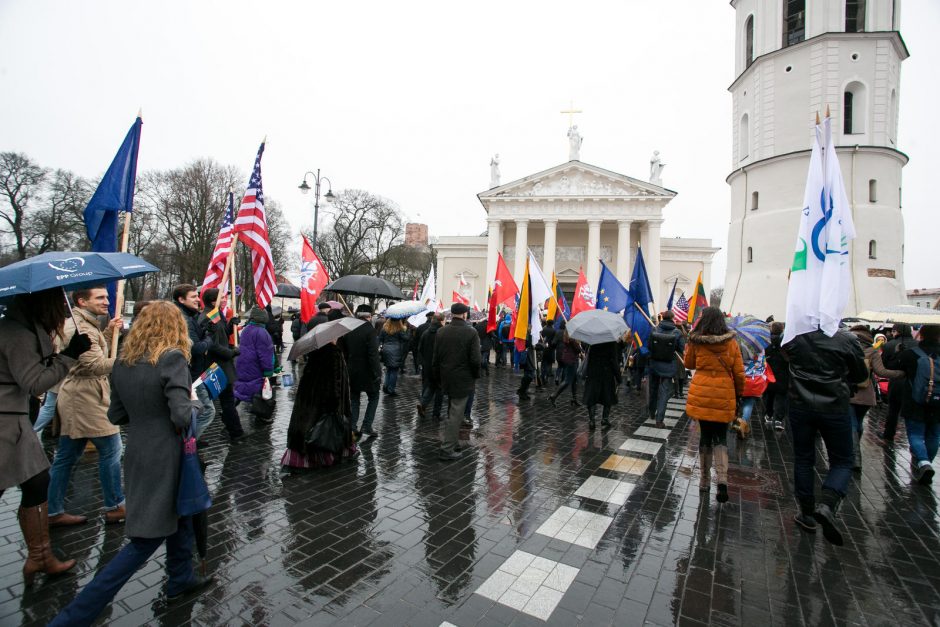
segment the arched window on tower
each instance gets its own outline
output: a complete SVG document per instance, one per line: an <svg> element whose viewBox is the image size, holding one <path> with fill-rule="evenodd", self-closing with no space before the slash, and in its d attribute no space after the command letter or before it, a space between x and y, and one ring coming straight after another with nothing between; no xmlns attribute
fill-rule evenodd
<svg viewBox="0 0 940 627"><path fill-rule="evenodd" d="M866 0L846 0L845 5L845 32L865 32L866 4Z"/></svg>
<svg viewBox="0 0 940 627"><path fill-rule="evenodd" d="M747 262L752 264L753 260L753 248L748 246L747 251Z"/></svg>
<svg viewBox="0 0 940 627"><path fill-rule="evenodd" d="M753 191L751 197L751 210L757 210L759 206L759 191Z"/></svg>
<svg viewBox="0 0 940 627"><path fill-rule="evenodd" d="M877 245L876 240L869 240L869 251L868 255L869 259L877 259Z"/></svg>
<svg viewBox="0 0 940 627"><path fill-rule="evenodd" d="M895 145L896 143L897 117L897 100L896 89L891 90L888 115L887 137L890 144Z"/></svg>
<svg viewBox="0 0 940 627"><path fill-rule="evenodd" d="M749 67L752 63L754 58L754 16L750 14L745 23L745 68Z"/></svg>
<svg viewBox="0 0 940 627"><path fill-rule="evenodd" d="M845 88L843 100L843 134L847 135L858 134L864 134L866 131L866 88L861 82L853 81L848 84Z"/></svg>
<svg viewBox="0 0 940 627"><path fill-rule="evenodd" d="M869 179L869 203L877 203L877 179Z"/></svg>
<svg viewBox="0 0 940 627"><path fill-rule="evenodd" d="M749 117L746 112L741 118L739 128L739 161L742 161L749 156L749 145L750 141L749 124Z"/></svg>
<svg viewBox="0 0 940 627"><path fill-rule="evenodd" d="M783 0L783 39L782 46L787 47L802 42L805 38L805 0Z"/></svg>

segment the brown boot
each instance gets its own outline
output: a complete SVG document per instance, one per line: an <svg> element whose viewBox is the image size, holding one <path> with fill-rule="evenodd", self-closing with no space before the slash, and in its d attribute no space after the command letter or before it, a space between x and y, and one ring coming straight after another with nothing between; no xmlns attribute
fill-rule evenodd
<svg viewBox="0 0 940 627"><path fill-rule="evenodd" d="M48 525L51 527L58 527L79 525L87 522L87 517L80 515L74 515L66 513L61 513L48 518Z"/></svg>
<svg viewBox="0 0 940 627"><path fill-rule="evenodd" d="M727 483L728 461L728 451L725 445L714 446L713 454L716 472L717 488L716 500L721 503L728 502Z"/></svg>
<svg viewBox="0 0 940 627"><path fill-rule="evenodd" d="M75 560L59 561L52 551L49 536L47 503L38 506L18 509L18 515L19 523L28 548L28 556L23 568L24 581L27 586L32 585L36 572L43 572L49 575L56 575L66 572L75 566Z"/></svg>
<svg viewBox="0 0 940 627"><path fill-rule="evenodd" d="M105 512L105 523L110 524L123 523L126 518L126 513L125 506L121 504L118 508Z"/></svg>
<svg viewBox="0 0 940 627"><path fill-rule="evenodd" d="M702 448L699 453L700 459L700 492L709 492L711 479L711 469L713 453L712 448Z"/></svg>

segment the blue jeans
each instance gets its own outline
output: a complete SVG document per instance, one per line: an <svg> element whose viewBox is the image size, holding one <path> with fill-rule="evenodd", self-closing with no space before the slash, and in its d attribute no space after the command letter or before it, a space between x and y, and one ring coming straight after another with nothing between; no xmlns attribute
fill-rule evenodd
<svg viewBox="0 0 940 627"><path fill-rule="evenodd" d="M65 512L64 502L72 471L84 452L87 443L90 439L98 452L99 478L105 507L108 511L113 510L124 504L124 496L121 483L121 465L122 445L119 433L114 435L94 438L78 438L74 439L63 436L59 438L57 450L50 471L48 510L49 516L54 516Z"/></svg>
<svg viewBox="0 0 940 627"><path fill-rule="evenodd" d="M940 445L940 426L936 423L931 423L905 418L905 422L910 452L915 463L919 464L923 462L933 462Z"/></svg>
<svg viewBox="0 0 940 627"><path fill-rule="evenodd" d="M658 422L664 419L667 406L668 400L672 398L674 390L674 382L673 377L664 377L656 374L650 371L649 387L650 399L649 405L650 411L650 415Z"/></svg>
<svg viewBox="0 0 940 627"><path fill-rule="evenodd" d="M57 393L50 391L46 391L46 396L35 423L33 427L34 431L38 433L42 431L54 418L56 405Z"/></svg>
<svg viewBox="0 0 940 627"><path fill-rule="evenodd" d="M182 592L194 579L192 564L192 545L193 539L192 518L180 518L177 531L167 538L132 538L75 598L71 603L58 614L49 625L55 627L91 625L123 586L147 561L160 545L166 542L166 569L168 574L167 595L174 596Z"/></svg>
<svg viewBox="0 0 940 627"><path fill-rule="evenodd" d="M443 403L443 394L440 388L431 381L429 375L423 383L421 398L421 404L426 411L433 401L432 417L436 418L440 418L442 413Z"/></svg>
<svg viewBox="0 0 940 627"><path fill-rule="evenodd" d="M749 423L752 413L757 401L757 397L742 397L742 414L741 418L745 423Z"/></svg>
<svg viewBox="0 0 940 627"><path fill-rule="evenodd" d="M465 418L467 420L471 420L471 411L475 397L475 390L470 392L467 400L464 412Z"/></svg>
<svg viewBox="0 0 940 627"><path fill-rule="evenodd" d="M851 476L854 459L853 444L853 420L849 413L839 414L823 414L792 406L789 410L789 418L793 439L794 461L794 480L796 497L802 502L814 502L815 470L815 443L816 433L820 434L825 444L829 461L829 470L823 483L823 488L833 490L840 496L845 497Z"/></svg>
<svg viewBox="0 0 940 627"><path fill-rule="evenodd" d="M352 426L353 430L358 430L360 404L361 396L363 392L367 394L367 402L361 430L366 431L371 430L377 409L379 398L379 393L377 389L373 391L351 391L351 400Z"/></svg>
<svg viewBox="0 0 940 627"><path fill-rule="evenodd" d="M387 367L384 385L388 392L394 393L396 389L400 369L398 368Z"/></svg>
<svg viewBox="0 0 940 627"><path fill-rule="evenodd" d="M216 411L214 403L205 385L201 385L196 388L197 396L203 407L197 418L195 430L196 437L199 438L205 430L214 419Z"/></svg>

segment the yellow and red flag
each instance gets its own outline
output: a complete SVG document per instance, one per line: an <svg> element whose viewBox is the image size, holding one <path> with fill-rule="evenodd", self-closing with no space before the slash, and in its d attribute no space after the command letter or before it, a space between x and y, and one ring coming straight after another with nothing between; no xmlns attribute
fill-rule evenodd
<svg viewBox="0 0 940 627"><path fill-rule="evenodd" d="M706 297L702 280L702 272L700 271L697 278L691 299L689 301L688 320L694 328L701 316L703 309L709 305Z"/></svg>

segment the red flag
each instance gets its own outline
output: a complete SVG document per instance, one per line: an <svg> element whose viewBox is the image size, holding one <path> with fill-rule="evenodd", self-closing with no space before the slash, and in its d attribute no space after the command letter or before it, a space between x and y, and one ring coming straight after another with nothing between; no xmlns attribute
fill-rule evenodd
<svg viewBox="0 0 940 627"><path fill-rule="evenodd" d="M307 239L303 236L303 242L301 266L301 320L305 325L314 314L316 309L316 302L322 290L330 281L329 277L322 263Z"/></svg>
<svg viewBox="0 0 940 627"><path fill-rule="evenodd" d="M497 312L499 305L495 299L496 295L491 289L490 292L488 302L488 310L486 332L491 333L497 329Z"/></svg>
<svg viewBox="0 0 940 627"><path fill-rule="evenodd" d="M456 303L458 302L469 306L470 302L469 298L465 298L456 291L452 291L452 302Z"/></svg>
<svg viewBox="0 0 940 627"><path fill-rule="evenodd" d="M493 292L497 306L514 300L519 291L518 287L514 281L512 276L501 254L498 254L497 268L493 288Z"/></svg>
<svg viewBox="0 0 940 627"><path fill-rule="evenodd" d="M277 290L275 271L269 240L267 223L263 200L261 169L261 160L265 145L263 142L258 151L252 173L236 219L234 229L240 241L250 248L256 302L259 307L265 307L271 302Z"/></svg>
<svg viewBox="0 0 940 627"><path fill-rule="evenodd" d="M419 290L419 283L417 277L415 283L413 290L413 300L417 302L419 294L418 288Z"/></svg>
<svg viewBox="0 0 940 627"><path fill-rule="evenodd" d="M579 277L576 286L574 296L572 301L571 316L573 317L582 311L593 309L595 308L595 297L588 283L582 267L579 271Z"/></svg>

